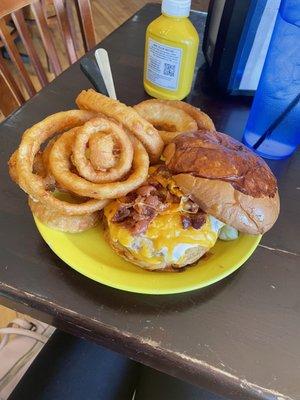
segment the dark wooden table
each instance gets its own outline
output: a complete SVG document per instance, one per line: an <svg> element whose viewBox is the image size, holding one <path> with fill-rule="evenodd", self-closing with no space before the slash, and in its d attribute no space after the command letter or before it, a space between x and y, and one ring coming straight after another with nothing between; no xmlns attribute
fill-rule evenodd
<svg viewBox="0 0 300 400"><path fill-rule="evenodd" d="M33 315L75 335L95 341L143 363L233 399L266 399L271 400L300 399L300 277L299 236L300 158L298 154L286 161L270 163L280 183L282 211L277 224L264 238L250 260L237 272L223 281L205 289L179 295L159 296L139 295L119 291L91 281L72 270L52 253L37 232L23 192L9 179L6 163L10 155L17 146L23 131L49 114L74 107L74 99L80 90L91 86L75 64L7 119L0 127L1 176L0 211L0 235L1 251L0 282L1 302L5 305ZM159 6L147 5L100 44L109 50L118 98L128 104L135 104L146 97L142 84L144 33L147 25L159 12ZM195 88L188 100L211 115L217 128L236 137L240 137L248 115L249 99L239 98L227 98L209 88L204 68L200 67ZM205 15L193 12L192 18L199 31L203 31ZM204 63L201 54L197 65Z"/></svg>

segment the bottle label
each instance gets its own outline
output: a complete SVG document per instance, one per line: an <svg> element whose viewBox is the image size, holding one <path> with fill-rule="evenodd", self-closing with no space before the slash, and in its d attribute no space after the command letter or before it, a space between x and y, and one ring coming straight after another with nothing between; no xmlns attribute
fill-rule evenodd
<svg viewBox="0 0 300 400"><path fill-rule="evenodd" d="M180 48L174 47L160 43L150 38L149 37L148 46L147 73L147 80L156 85L174 91L178 89L179 78L181 62L182 58L182 49Z"/></svg>

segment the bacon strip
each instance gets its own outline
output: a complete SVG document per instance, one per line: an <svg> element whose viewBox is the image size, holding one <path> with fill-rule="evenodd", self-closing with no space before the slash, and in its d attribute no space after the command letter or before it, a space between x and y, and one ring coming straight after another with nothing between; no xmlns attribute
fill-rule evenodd
<svg viewBox="0 0 300 400"><path fill-rule="evenodd" d="M205 224L206 220L206 215L202 210L198 210L196 214L183 214L181 215L182 225L184 229L188 229L188 228L192 227L195 229L199 229Z"/></svg>
<svg viewBox="0 0 300 400"><path fill-rule="evenodd" d="M170 206L170 204L179 203L181 199L170 191L155 179L158 174L167 179L171 179L170 173L163 167L159 167L149 178L143 185L123 198L118 200L120 205L112 219L112 222L123 224L134 235L145 233L149 225L158 214ZM182 216L182 224L184 229L191 227L199 230L206 220L205 214L201 211L196 203L189 199L185 204Z"/></svg>

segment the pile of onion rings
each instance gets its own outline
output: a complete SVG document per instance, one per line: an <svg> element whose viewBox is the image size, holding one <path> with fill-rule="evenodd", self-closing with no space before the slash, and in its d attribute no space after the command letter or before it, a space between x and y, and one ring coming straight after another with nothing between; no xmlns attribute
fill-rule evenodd
<svg viewBox="0 0 300 400"><path fill-rule="evenodd" d="M71 110L56 113L35 124L24 132L19 147L12 155L8 163L10 176L29 196L29 206L34 216L49 227L66 232L80 232L95 226L101 218L101 211L111 200L124 196L138 187L147 179L150 162L157 163L163 151L164 143L168 143L181 132L202 129L215 129L213 123L209 117L198 109L181 101L149 100L131 107L89 89L80 93L76 100L79 110Z"/></svg>
<svg viewBox="0 0 300 400"><path fill-rule="evenodd" d="M199 109L187 103L181 101L171 100L150 99L142 102L134 106L134 108L139 114L142 117L152 124L159 132L160 135L163 140L164 144L170 143L175 137L181 133L189 131L194 131L198 129L211 130L215 131L215 127L210 117Z"/></svg>
<svg viewBox="0 0 300 400"><path fill-rule="evenodd" d="M18 148L12 155L9 161L9 170L11 177L29 196L29 205L32 212L40 221L52 228L67 232L81 232L94 226L99 220L101 215L100 211L111 200L125 195L139 186L145 181L148 175L149 163L149 156L144 146L120 121L109 118L101 109L97 112L82 110L70 110L51 115L25 131ZM160 157L162 147L160 143L156 150L156 157ZM123 105L125 119L127 107L130 115L131 108ZM139 117L146 127L151 124ZM152 148L154 154L155 144Z"/></svg>

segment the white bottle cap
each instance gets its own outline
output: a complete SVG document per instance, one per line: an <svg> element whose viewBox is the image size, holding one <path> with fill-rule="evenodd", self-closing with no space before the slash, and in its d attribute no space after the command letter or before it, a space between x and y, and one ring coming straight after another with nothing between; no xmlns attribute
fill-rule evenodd
<svg viewBox="0 0 300 400"><path fill-rule="evenodd" d="M162 0L162 13L163 13L169 16L180 17L185 17L189 16L191 7L191 0Z"/></svg>

